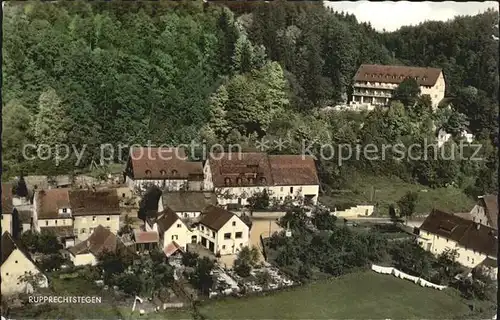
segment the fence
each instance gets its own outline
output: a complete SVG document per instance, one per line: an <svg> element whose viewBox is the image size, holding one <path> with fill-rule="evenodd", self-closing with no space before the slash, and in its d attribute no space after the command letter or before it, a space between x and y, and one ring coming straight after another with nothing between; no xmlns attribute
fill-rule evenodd
<svg viewBox="0 0 500 320"><path fill-rule="evenodd" d="M374 271L378 273L385 274L391 274L398 278L410 280L416 284L418 284L423 287L430 287L438 290L442 290L448 287L444 286L443 286L432 283L421 278L420 277L412 276L392 267L385 267L374 265L372 265L371 268Z"/></svg>
<svg viewBox="0 0 500 320"><path fill-rule="evenodd" d="M262 254L264 258L265 261L268 261L267 256L266 249L262 235L258 236L260 237L260 241Z"/></svg>

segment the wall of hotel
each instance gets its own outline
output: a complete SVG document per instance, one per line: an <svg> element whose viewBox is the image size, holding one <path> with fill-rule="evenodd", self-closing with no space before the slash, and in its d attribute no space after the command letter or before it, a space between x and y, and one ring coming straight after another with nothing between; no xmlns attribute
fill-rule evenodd
<svg viewBox="0 0 500 320"><path fill-rule="evenodd" d="M432 101L432 105L433 109L436 109L438 105L444 97L445 95L445 80L442 72L441 72L434 86L422 86L420 87L422 95L427 94L429 95Z"/></svg>
<svg viewBox="0 0 500 320"><path fill-rule="evenodd" d="M120 227L120 215L86 215L84 216L74 216L74 233L76 237L77 243L86 240L90 236L94 229L101 225L109 230L116 235Z"/></svg>
<svg viewBox="0 0 500 320"><path fill-rule="evenodd" d="M464 266L469 268L473 268L483 262L487 257L487 255L473 250L465 248L461 246L456 242L452 240L421 230L419 235L427 240L419 239L419 243L424 249L429 251L435 255L438 255L442 253L447 249L451 250L456 249L458 254L457 261Z"/></svg>
<svg viewBox="0 0 500 320"><path fill-rule="evenodd" d="M126 177L126 183L130 189L135 190L137 187L144 191L146 190L147 186L152 184L160 188L160 189L164 189L173 191L177 191L181 189L183 185L188 185L188 179L178 179L174 180L168 179L140 179L134 180L129 177Z"/></svg>

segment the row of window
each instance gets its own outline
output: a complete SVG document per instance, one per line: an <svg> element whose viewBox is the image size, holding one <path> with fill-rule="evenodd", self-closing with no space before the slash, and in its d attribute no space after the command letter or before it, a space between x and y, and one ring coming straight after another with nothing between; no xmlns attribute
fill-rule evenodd
<svg viewBox="0 0 500 320"><path fill-rule="evenodd" d="M413 78L418 81L421 78L418 76L412 76L414 77L409 76L405 77L404 75L399 75L381 74L371 74L365 73L365 77L369 77L371 76L373 78L379 77L377 78L394 79L398 79ZM423 76L422 79L423 81L427 80L427 76Z"/></svg>
<svg viewBox="0 0 500 320"><path fill-rule="evenodd" d="M85 234L87 232L87 229L86 228L82 228L81 230L80 228L80 234ZM95 228L89 228L88 230L89 230L89 234L93 234L91 233L93 232ZM78 229L74 229L74 234L78 234ZM110 230L110 226L106 226L106 229Z"/></svg>
<svg viewBox="0 0 500 320"><path fill-rule="evenodd" d="M225 250L226 249L226 245L222 245L222 249ZM239 246L240 248L243 247L243 243L240 243Z"/></svg>
<svg viewBox="0 0 500 320"><path fill-rule="evenodd" d="M232 179L228 177L227 177L224 179L225 185L231 185L232 183ZM253 184L255 181L255 179L253 177L250 177L246 179L249 184ZM239 177L237 178L236 179L236 184L241 185L243 180L241 179L243 178ZM266 179L265 177L261 177L259 180L261 184L265 184L266 183Z"/></svg>
<svg viewBox="0 0 500 320"><path fill-rule="evenodd" d="M235 238L238 239L242 238L242 232L235 232ZM231 239L232 233L225 233L224 235L224 239Z"/></svg>
<svg viewBox="0 0 500 320"><path fill-rule="evenodd" d="M178 173L178 171L174 169L175 170L171 170L171 174L172 176L176 176ZM146 176L150 176L151 174L151 170L146 170L145 172ZM160 174L163 176L167 175L166 174L166 171L164 170L160 170Z"/></svg>

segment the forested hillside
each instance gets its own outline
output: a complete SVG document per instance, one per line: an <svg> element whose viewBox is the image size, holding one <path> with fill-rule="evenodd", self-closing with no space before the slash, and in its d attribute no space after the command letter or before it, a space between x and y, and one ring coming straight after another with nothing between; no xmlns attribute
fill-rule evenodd
<svg viewBox="0 0 500 320"><path fill-rule="evenodd" d="M21 146L26 143L66 143L80 147L87 144L85 156L77 168L87 168L92 159L99 160L99 144L168 143L174 144L205 140L209 143L241 143L251 146L258 137L281 138L291 141L281 153L299 152L301 139L331 144L402 143L406 145L435 137L435 127L446 127L456 133L467 126L484 146L481 151L487 161L473 162L464 160L408 161L351 159L340 165L335 161L321 160L319 164L324 191L346 187L350 174L367 172L398 177L432 187L454 184L474 195L497 189L498 154L494 147L498 129L498 41L492 40L492 34L498 35L498 12L489 12L473 17L462 17L450 22L429 22L416 27L406 27L391 34L379 34L366 24L358 23L354 16L335 13L318 4L277 2L246 5L205 4L197 2L94 3L74 1L55 3L6 4L4 12L3 53L2 159L4 175L66 172L76 169L72 158L56 167L51 161L24 161ZM321 107L333 105L348 98L354 74L361 63L402 64L443 68L447 82L447 95L451 98L452 110L442 109L432 115L427 100L421 98L413 108L394 101L390 110L377 110L369 114L341 113L320 113Z"/></svg>

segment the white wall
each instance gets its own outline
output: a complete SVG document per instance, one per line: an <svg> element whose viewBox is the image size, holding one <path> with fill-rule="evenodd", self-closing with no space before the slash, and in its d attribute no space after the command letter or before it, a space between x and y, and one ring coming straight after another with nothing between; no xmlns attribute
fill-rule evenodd
<svg viewBox="0 0 500 320"><path fill-rule="evenodd" d="M437 235L432 234L422 230L421 229L420 234L421 238L419 240L419 244L425 249L436 255L443 253L447 249L456 249L458 254L457 261L464 266L469 268L473 268L483 262L487 257L487 255L465 248L461 246L456 242Z"/></svg>
<svg viewBox="0 0 500 320"><path fill-rule="evenodd" d="M209 163L209 161L206 161L204 167L204 190L211 190L214 188L211 170Z"/></svg>
<svg viewBox="0 0 500 320"><path fill-rule="evenodd" d="M38 227L37 231L39 231L40 232L42 228L47 227L55 227L72 226L74 221L70 218L62 218L60 219L40 219L38 222Z"/></svg>
<svg viewBox="0 0 500 320"><path fill-rule="evenodd" d="M146 190L146 186L151 184L155 185L161 189L165 189L173 191L179 191L183 185L188 185L188 180L186 179L170 180L172 179L164 180L141 179L133 180L127 176L126 182L130 189L134 190L136 187L140 187L144 191Z"/></svg>
<svg viewBox="0 0 500 320"><path fill-rule="evenodd" d="M12 236L12 214L10 213L2 213L1 220L1 230L2 234L6 231L8 231Z"/></svg>
<svg viewBox="0 0 500 320"><path fill-rule="evenodd" d="M72 254L70 254L70 259L73 263L75 266L88 265L94 266L97 265L98 261L96 257L91 253L87 253L83 254L78 254L75 256Z"/></svg>
<svg viewBox="0 0 500 320"><path fill-rule="evenodd" d="M444 98L445 94L445 82L444 77L442 72L441 72L434 86L429 88L429 87L422 86L420 87L422 95L427 94L431 97L433 110L434 109L436 109L440 101Z"/></svg>
<svg viewBox="0 0 500 320"><path fill-rule="evenodd" d="M314 195L312 201L313 205L317 203L319 191L319 185L303 185L299 186L275 186L265 187L261 186L249 187L228 187L216 188L215 192L217 196L218 203L221 205L233 204L237 204L240 197L241 199L240 205L248 205L247 199L256 193L259 193L266 189L270 192L270 197L280 202L284 201L286 197L290 197L293 199L298 199L302 198L306 195ZM229 198L225 195L231 196Z"/></svg>
<svg viewBox="0 0 500 320"><path fill-rule="evenodd" d="M120 215L94 215L96 216L89 215L84 216L74 216L74 232L76 239L80 242L85 240L91 235L92 231L100 225L104 227L109 229L112 233L117 234L120 226L119 225Z"/></svg>
<svg viewBox="0 0 500 320"><path fill-rule="evenodd" d="M221 255L234 254L238 253L243 247L248 246L249 236L249 229L247 225L239 218L237 216L233 216L216 234L216 244L215 242L216 249ZM224 234L228 233L231 235L230 239L225 239ZM241 231L241 238L236 238L236 233Z"/></svg>
<svg viewBox="0 0 500 320"><path fill-rule="evenodd" d="M483 207L479 205L475 205L473 209L470 211L473 221L487 226L490 226L488 218Z"/></svg>
<svg viewBox="0 0 500 320"><path fill-rule="evenodd" d="M40 272L32 262L24 256L22 252L17 249L16 248L1 266L1 289L2 295L7 295L26 292L26 283L19 280L19 277L23 275L27 272L31 272L33 274L39 274ZM43 274L43 280L40 284L40 287L48 287L48 278Z"/></svg>
<svg viewBox="0 0 500 320"><path fill-rule="evenodd" d="M338 211L336 210L332 213L337 217L356 217L360 215L363 216L369 216L373 214L374 210L374 206L372 205L358 205L342 211Z"/></svg>
<svg viewBox="0 0 500 320"><path fill-rule="evenodd" d="M183 222L179 218L169 229L164 232L163 237L163 248L164 248L173 241L174 241L186 251L186 245L191 242L191 235L197 235L192 233Z"/></svg>

